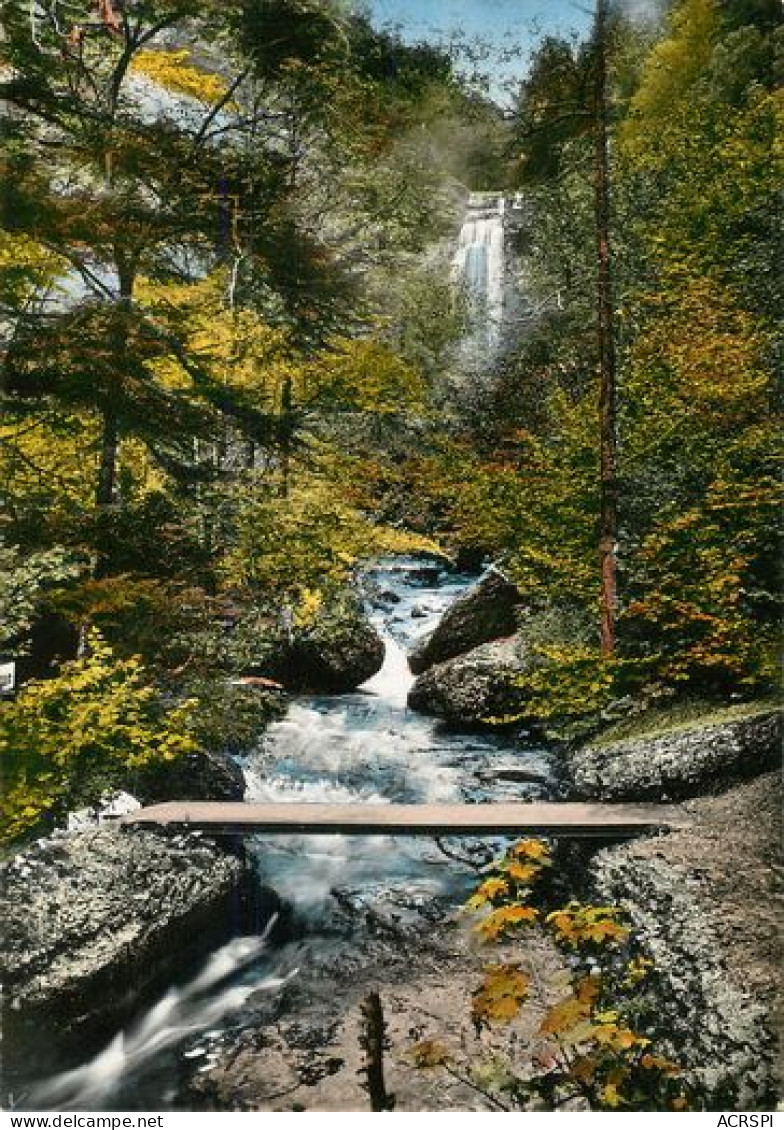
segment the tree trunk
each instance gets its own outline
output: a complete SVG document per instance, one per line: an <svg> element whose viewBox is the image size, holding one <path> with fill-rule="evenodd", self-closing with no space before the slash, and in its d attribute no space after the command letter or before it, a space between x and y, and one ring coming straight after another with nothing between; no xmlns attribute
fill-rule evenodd
<svg viewBox="0 0 784 1130"><path fill-rule="evenodd" d="M120 426L117 402L121 393L122 376L126 361L128 332L126 323L121 319L113 335L112 354L113 375L107 380L105 397L101 412L102 424L99 465L95 495L98 523L94 574L98 577L106 576L111 571L112 545L112 536L110 528L110 515L118 500L117 473L120 439ZM125 260L116 262L118 281L118 308L122 316L130 309L135 279L134 269Z"/></svg>
<svg viewBox="0 0 784 1130"><path fill-rule="evenodd" d="M595 49L595 86L594 90L595 134L594 172L597 269L597 329L600 377L599 411L600 425L600 491L599 550L601 585L601 651L604 656L613 656L615 649L615 625L617 594L617 569L616 552L618 517L616 426L616 360L615 356L610 231L610 188L608 146L607 46L608 30L608 0L597 0L594 29Z"/></svg>

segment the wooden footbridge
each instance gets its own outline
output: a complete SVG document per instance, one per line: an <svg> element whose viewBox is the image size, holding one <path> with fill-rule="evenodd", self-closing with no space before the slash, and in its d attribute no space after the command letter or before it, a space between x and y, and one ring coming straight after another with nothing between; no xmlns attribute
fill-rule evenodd
<svg viewBox="0 0 784 1130"><path fill-rule="evenodd" d="M434 837L455 836L530 835L558 837L626 838L685 825L684 812L671 806L577 803L502 803L405 805L397 804L339 804L176 801L142 808L121 818L121 825L203 831L218 835L283 834L310 834L430 836Z"/></svg>

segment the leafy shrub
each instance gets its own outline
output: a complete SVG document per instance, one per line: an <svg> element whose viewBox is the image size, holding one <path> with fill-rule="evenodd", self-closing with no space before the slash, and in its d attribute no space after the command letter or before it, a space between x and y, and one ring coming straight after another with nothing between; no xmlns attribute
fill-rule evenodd
<svg viewBox="0 0 784 1130"><path fill-rule="evenodd" d="M71 580L79 572L79 567L73 555L61 547L54 547L48 550L34 553L24 553L16 547L5 547L0 544L0 648L13 643L15 652L19 653L25 646L25 639L49 592L64 582Z"/></svg>
<svg viewBox="0 0 784 1130"><path fill-rule="evenodd" d="M587 905L574 901L550 910L547 904L553 888L545 882L552 864L548 846L535 838L515 843L503 858L496 862L466 907L482 914L474 928L485 943L514 939L533 928L545 931L564 955L569 969L567 987L553 1004L546 1004L532 1047L519 1049L525 1059L533 1051L530 1070L512 1061L470 1065L468 1078L456 1068L449 1050L434 1038L423 1040L412 1049L411 1059L418 1068L441 1068L485 1093L497 1109L556 1109L576 1101L594 1110L682 1110L691 1108L696 1100L679 1065L655 1047L641 1018L651 1009L641 999L655 966L636 941L620 907ZM526 971L520 961L508 961L486 964L472 1001L472 1020L477 1031L513 1021L535 988L541 1000L552 998L555 985L535 985L534 973ZM540 888L545 892L537 897L540 906L531 905L534 892Z"/></svg>
<svg viewBox="0 0 784 1130"><path fill-rule="evenodd" d="M129 773L159 761L171 761L198 748L193 732L194 703L188 700L166 710L156 690L148 681L139 658L118 660L96 632L89 639L86 656L63 664L56 678L27 684L14 701L4 704L0 713L0 748L2 752L4 801L0 838L10 841L33 828L44 819L59 820L71 806L96 802L106 790L122 787Z"/></svg>
<svg viewBox="0 0 784 1130"><path fill-rule="evenodd" d="M86 624L93 625L119 657L140 656L148 670L163 678L187 671L188 675L206 674L226 666L225 643L221 622L225 602L212 598L203 588L176 581L122 573L97 579L85 579L53 598L53 607L80 629Z"/></svg>
<svg viewBox="0 0 784 1130"><path fill-rule="evenodd" d="M432 541L407 533L375 524L337 492L335 483L315 477L297 483L283 506L279 497L262 493L256 486L248 495L239 517L235 542L224 559L223 576L228 586L248 589L262 596L292 603L294 613L306 613L318 591L345 583L358 560L365 557L437 549Z"/></svg>
<svg viewBox="0 0 784 1130"><path fill-rule="evenodd" d="M256 687L228 684L223 681L201 681L188 684L188 694L195 704L192 732L199 744L209 750L241 754L253 747L268 724L285 714L285 698L279 694Z"/></svg>

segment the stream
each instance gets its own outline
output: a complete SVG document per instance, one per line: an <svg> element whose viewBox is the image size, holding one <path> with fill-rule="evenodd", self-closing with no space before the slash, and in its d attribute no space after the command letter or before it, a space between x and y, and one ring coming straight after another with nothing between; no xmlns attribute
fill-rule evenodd
<svg viewBox="0 0 784 1130"><path fill-rule="evenodd" d="M236 938L213 953L196 973L173 986L91 1059L34 1083L19 1105L36 1110L183 1110L183 1082L196 1073L210 1070L238 1032L258 1019L250 1005L298 977L298 964L311 952L334 946L348 891L353 903L410 884L427 897L459 903L475 881L475 871L446 854L435 840L416 837L288 836L247 837L246 848L260 879L293 905L303 939L285 946L273 946L266 937ZM294 700L285 718L268 728L258 746L242 760L248 800L371 804L546 799L558 789L548 753L507 734L459 733L407 709L406 696L413 680L405 655L415 641L432 630L448 605L476 579L451 573L429 559L397 558L378 562L364 572L363 581L372 618L387 647L381 671L354 693L335 696L303 696ZM470 858L472 841L448 841L456 853ZM352 945L344 930L339 945Z"/></svg>

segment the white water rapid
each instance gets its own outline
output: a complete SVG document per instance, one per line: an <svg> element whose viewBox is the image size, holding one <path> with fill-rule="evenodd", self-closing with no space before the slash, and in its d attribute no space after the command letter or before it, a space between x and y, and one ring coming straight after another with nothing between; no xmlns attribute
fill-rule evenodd
<svg viewBox="0 0 784 1130"><path fill-rule="evenodd" d="M218 1026L227 1018L237 1013L254 993L278 991L293 974L282 976L259 972L258 960L267 948L267 936L272 926L272 921L262 937L235 938L215 952L197 975L183 986L170 988L137 1022L115 1036L99 1054L82 1066L61 1073L34 1088L25 1105L34 1110L77 1110L104 1109L138 1070L194 1035L216 1036L220 1034ZM197 1043L184 1052L186 1059L201 1059L208 1051Z"/></svg>
<svg viewBox="0 0 784 1130"><path fill-rule="evenodd" d="M268 945L267 936L237 939L213 953L197 976L171 988L96 1054L85 1046L81 1066L72 1040L58 1060L57 1033L36 1033L42 1062L54 1063L49 1078L42 1082L31 1062L28 1076L13 1081L20 1108L30 1110L176 1110L187 1081L216 1063L239 1032L259 1029L259 1003L273 996L293 976L292 990L299 982L291 966L307 967L300 947L312 955L353 946L362 916L346 926L345 908L396 891L417 891L424 900L441 896L453 904L461 902L476 879L472 870L444 854L435 840L413 837L248 836L245 847L260 880L292 904L303 942L280 950ZM386 659L380 672L353 694L301 697L293 702L285 718L271 726L241 763L247 780L247 799L375 804L534 798L552 795L553 779L548 755L536 747L522 747L506 735L453 733L432 719L408 711L405 698L412 681L405 654L415 640L433 628L445 609L472 581L421 559L389 559L366 571L365 578L373 620L386 641ZM454 843L459 853L470 853L470 842Z"/></svg>

